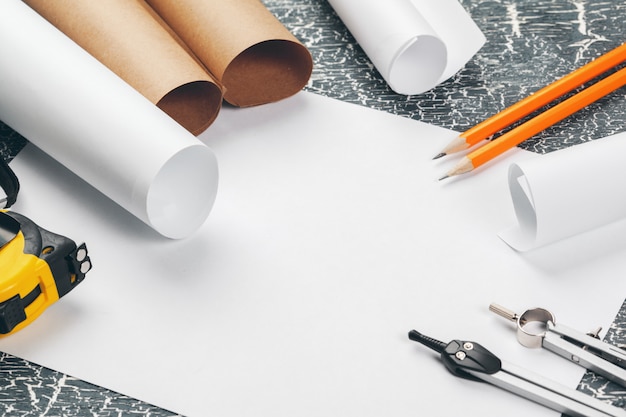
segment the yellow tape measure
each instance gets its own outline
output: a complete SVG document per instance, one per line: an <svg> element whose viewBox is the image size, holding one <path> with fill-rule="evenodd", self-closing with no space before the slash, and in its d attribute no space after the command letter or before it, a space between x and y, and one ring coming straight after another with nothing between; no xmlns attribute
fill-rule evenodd
<svg viewBox="0 0 626 417"><path fill-rule="evenodd" d="M85 244L78 245L72 240L64 236L45 230L24 216L14 212L0 211L0 337L19 331L34 320L47 308L81 283L92 266Z"/></svg>

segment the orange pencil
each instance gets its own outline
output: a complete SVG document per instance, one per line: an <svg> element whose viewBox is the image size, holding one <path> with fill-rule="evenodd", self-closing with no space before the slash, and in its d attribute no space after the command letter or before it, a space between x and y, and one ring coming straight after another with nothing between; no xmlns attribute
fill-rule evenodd
<svg viewBox="0 0 626 417"><path fill-rule="evenodd" d="M626 67L611 75L542 113L514 129L463 157L458 164L441 179L468 172L498 156L507 150L569 116L626 84Z"/></svg>
<svg viewBox="0 0 626 417"><path fill-rule="evenodd" d="M616 66L626 60L626 42L620 46L599 57L529 96L462 133L445 147L434 159L469 148L518 120L578 87L588 81Z"/></svg>

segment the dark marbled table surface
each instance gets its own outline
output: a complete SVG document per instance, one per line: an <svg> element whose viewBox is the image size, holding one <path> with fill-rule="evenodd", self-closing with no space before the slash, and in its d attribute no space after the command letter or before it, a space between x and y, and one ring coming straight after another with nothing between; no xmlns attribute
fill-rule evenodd
<svg viewBox="0 0 626 417"><path fill-rule="evenodd" d="M306 90L323 95L461 131L499 111L603 53L623 43L626 38L626 3L622 0L459 0L487 37L487 43L465 67L452 78L427 93L413 96L397 95L390 90L342 23L325 0L263 0L266 5L312 52L315 64L313 74ZM0 352L0 416L173 416L177 414ZM626 130L626 95L623 88L519 146L538 153L545 153ZM579 386L580 390L624 407L626 403L626 389L587 372ZM0 122L0 156L10 161L26 143L25 139ZM616 344L626 343L626 305L623 305L605 338Z"/></svg>

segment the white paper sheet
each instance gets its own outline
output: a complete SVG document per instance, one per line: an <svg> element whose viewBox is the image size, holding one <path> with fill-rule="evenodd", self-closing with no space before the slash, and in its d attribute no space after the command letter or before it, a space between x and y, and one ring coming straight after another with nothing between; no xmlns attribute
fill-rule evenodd
<svg viewBox="0 0 626 417"><path fill-rule="evenodd" d="M211 150L21 1L5 0L0 3L0 48L4 57L0 60L0 119L117 203L167 237L182 238L194 233L206 219L214 203L218 179L216 158Z"/></svg>
<svg viewBox="0 0 626 417"><path fill-rule="evenodd" d="M391 0L384 2L373 0L329 0L329 2L394 92L402 94L419 94L431 89L458 72L485 43L485 37L461 5L457 0Z"/></svg>
<svg viewBox="0 0 626 417"><path fill-rule="evenodd" d="M189 416L454 416L559 416L553 412L494 387L455 378L441 364L436 353L406 338L412 328L444 341L461 338L477 341L505 359L575 387L584 371L549 352L526 349L517 343L513 326L487 310L492 301L517 311L539 306L552 310L558 321L585 332L599 325L608 328L625 297L626 233L599 242L590 249L571 245L523 256L499 240L497 232L514 220L505 177L508 164L534 156L515 149L485 169L451 181L436 181L455 161L430 160L457 133L404 118L302 92L290 99L258 108L226 109L201 138L214 149L220 162L221 185L213 212L199 232L185 240L165 240L88 187L34 147L20 154L11 164L22 180L22 194L14 208L47 228L87 243L94 266L83 283L21 332L0 341L2 350Z"/></svg>
<svg viewBox="0 0 626 417"><path fill-rule="evenodd" d="M529 250L604 226L612 228L620 226L611 224L626 218L626 193L623 188L626 183L626 173L622 159L626 152L626 132L589 142L533 158L511 166L509 172L509 184L511 195L518 221L517 225L502 232L501 237L513 247L521 251Z"/></svg>

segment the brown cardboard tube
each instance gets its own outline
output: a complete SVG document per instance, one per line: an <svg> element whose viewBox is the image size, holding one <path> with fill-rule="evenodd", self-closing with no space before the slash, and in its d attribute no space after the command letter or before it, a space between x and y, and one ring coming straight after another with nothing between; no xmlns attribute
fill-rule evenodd
<svg viewBox="0 0 626 417"><path fill-rule="evenodd" d="M292 95L301 90L309 80L313 66L311 54L267 9L259 0L189 0L181 1L159 0L146 0L154 9L225 88L224 99L230 103L239 106L252 106L277 101Z"/></svg>
<svg viewBox="0 0 626 417"><path fill-rule="evenodd" d="M147 98L192 133L197 135L207 128L216 118L221 107L223 95L221 87L202 65L186 51L149 6L142 0L118 0L96 1L70 0L24 0L27 4Z"/></svg>
<svg viewBox="0 0 626 417"><path fill-rule="evenodd" d="M157 106L193 134L198 135L204 131L213 122L217 116L221 107L222 97L222 93L218 86L213 82L205 80L197 80L177 87L166 94L156 104Z"/></svg>

